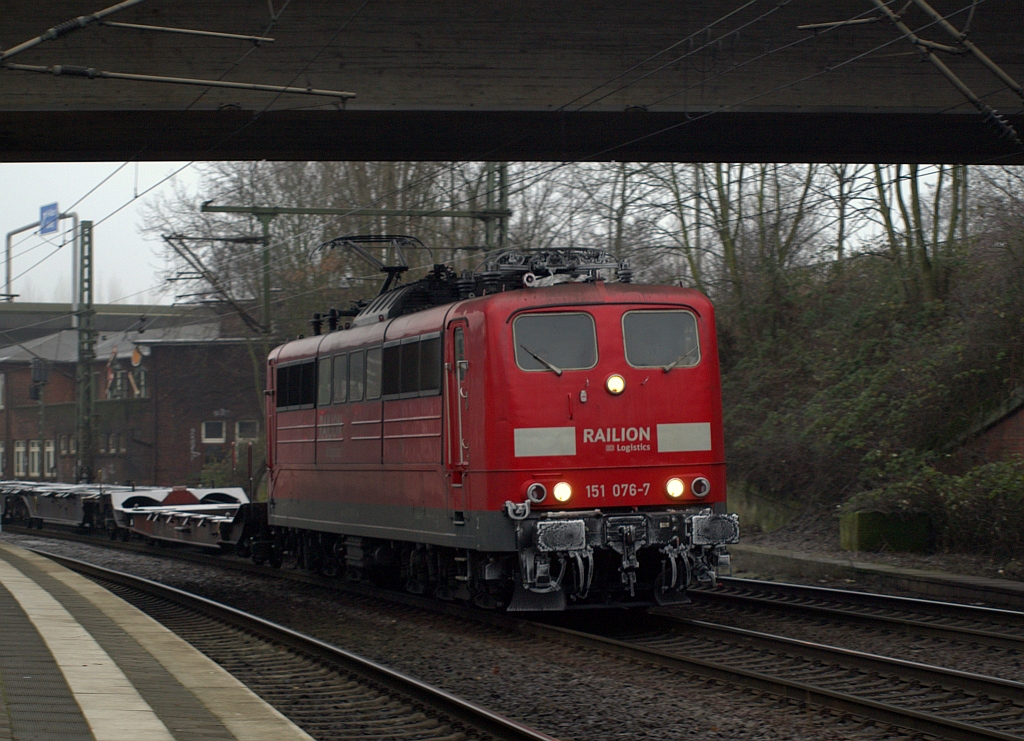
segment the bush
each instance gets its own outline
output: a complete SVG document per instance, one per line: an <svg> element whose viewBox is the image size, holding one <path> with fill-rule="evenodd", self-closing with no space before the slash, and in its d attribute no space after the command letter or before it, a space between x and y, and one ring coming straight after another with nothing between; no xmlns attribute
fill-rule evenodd
<svg viewBox="0 0 1024 741"><path fill-rule="evenodd" d="M993 463L975 468L962 477L951 477L952 487L943 494L947 519L946 542L950 550L976 552L998 558L1010 558L1024 556L1024 461Z"/></svg>
<svg viewBox="0 0 1024 741"><path fill-rule="evenodd" d="M892 514L926 514L931 520L940 547L951 551L975 553L997 559L1019 558L1024 556L1024 460L986 464L973 469L961 476L948 475L924 464L904 479L852 497L840 508L840 512L859 511L879 511Z"/></svg>

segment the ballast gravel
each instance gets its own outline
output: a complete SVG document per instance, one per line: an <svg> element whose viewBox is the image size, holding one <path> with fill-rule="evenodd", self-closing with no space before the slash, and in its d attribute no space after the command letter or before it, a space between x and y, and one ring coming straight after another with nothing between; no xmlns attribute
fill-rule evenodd
<svg viewBox="0 0 1024 741"><path fill-rule="evenodd" d="M739 689L692 675L674 672L587 649L575 648L462 619L275 577L254 575L148 555L130 553L74 542L5 533L0 538L13 544L52 552L151 579L214 599L306 633L392 667L565 741L724 739L825 741L914 738L913 734L802 706L798 703Z"/></svg>

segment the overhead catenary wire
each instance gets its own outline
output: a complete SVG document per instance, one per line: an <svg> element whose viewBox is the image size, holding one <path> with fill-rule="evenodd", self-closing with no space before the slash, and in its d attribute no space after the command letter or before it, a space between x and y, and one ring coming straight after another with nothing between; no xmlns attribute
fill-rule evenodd
<svg viewBox="0 0 1024 741"><path fill-rule="evenodd" d="M293 299L315 294L322 291L323 287L318 286L305 290L277 296L272 299L272 304L276 306ZM347 276L346 280L350 285L361 281L380 280L380 273L370 273L363 275ZM181 326L191 326L210 322L209 317L201 317L185 323ZM119 303L127 300L136 295L147 292L152 289L147 289L124 297L110 303ZM428 270L429 266L410 267L411 272L422 270ZM500 252L500 248L489 252L482 252L479 256L486 256ZM897 182L899 178L893 178L888 181L889 185ZM467 260L470 256L463 256L458 260ZM743 219L755 218L752 216L748 216Z"/></svg>
<svg viewBox="0 0 1024 741"><path fill-rule="evenodd" d="M548 169L551 171L560 167L564 167L565 165L570 163L562 163ZM787 44L789 45L785 45L782 47L778 47L777 49L769 53L774 53L774 52L793 45L794 44ZM798 81L793 83L789 83L788 85L796 84L803 81L803 80L810 79L806 77ZM532 182L537 182L535 181L540 177L542 177L548 173L544 172L539 175L538 178L534 178ZM732 105L739 105L750 100L752 98L749 98L745 100L747 101L742 101L738 103ZM828 70L823 71L822 73L827 72L841 65L837 65L835 66L834 66ZM781 87L776 88L771 91L767 91L769 92L773 92L776 90L781 89L786 86L779 86ZM603 153L609 150L603 150L602 152L597 155L591 155L591 157L596 156ZM525 186L523 187L528 187L533 183L527 182ZM888 44L885 44L880 47L876 47L873 51L877 50L877 48L881 48L887 45ZM795 43L799 43L807 39L802 39L797 42L793 42ZM864 56L863 54L853 58L855 59ZM151 188L139 195L144 195L147 191L153 189ZM759 55L757 58L759 59L766 55ZM655 135L658 133L662 133L660 132L654 132L656 133L651 135ZM763 93L759 95L763 95L768 93ZM724 107L717 110L721 110L726 107ZM710 113L705 115L711 115L709 114L714 112L712 112L708 112ZM280 244L280 242L278 242L274 244ZM752 96L755 97L761 97L759 96ZM108 217L103 217L105 218L109 218L109 214ZM812 37L806 37L809 38L814 38ZM619 146L623 146L625 145L621 145ZM320 228L322 227L318 227L316 228ZM293 237L295 236L294 234Z"/></svg>
<svg viewBox="0 0 1024 741"><path fill-rule="evenodd" d="M743 10L754 4L755 0L750 0L745 3L680 40L666 47L655 54L648 57L645 61L633 66L628 70L613 77L607 82L597 86L587 93L582 94L585 96L598 89L618 79L623 75L656 58L679 46L687 41L696 37L728 19ZM336 39L340 34L349 24L368 4L368 0L366 0L342 25L325 45L323 45L320 49L292 79L290 84L305 72L308 68ZM96 222L97 226L107 219L121 210L139 197L147 193L171 179L181 172L195 164L195 159L170 174L152 186L141 193L136 192L133 198L114 211ZM231 139L253 123L258 119L260 114L269 108L280 96L279 94L259 112L254 116L252 120L234 132L223 139L212 147L211 151L215 149ZM102 181L91 189L88 193L73 204L71 208L73 208L124 167L128 162L123 163ZM271 23L263 33L266 35L283 12L287 7L291 0L287 1L279 13L273 14ZM578 97L560 107L558 110L563 110L581 97L577 96ZM206 91L204 91L196 100L185 109L186 111L199 100ZM633 84L640 80L635 80L617 89L620 90ZM775 11L771 11L767 14L764 14L754 21L755 23ZM249 50L232 68L245 58L253 50ZM372 202L374 205L388 196L386 195ZM779 7L789 2L789 0L785 0ZM750 26L749 22L742 27ZM735 29L732 33L736 33Z"/></svg>
<svg viewBox="0 0 1024 741"><path fill-rule="evenodd" d="M890 40L820 71L804 77L792 82L777 86L767 91L755 94L735 103L721 106L711 111L692 117L681 123L668 126L646 135L615 146L607 148L589 156L587 159L602 156L617 149L643 139L662 134L666 132L692 123L732 107L743 105L770 94L828 73L897 42L899 40ZM739 66L754 62L779 51L790 48L820 35L815 33L761 54ZM522 187L527 187L539 179L570 163L564 162L553 165ZM926 26L931 26L934 22Z"/></svg>
<svg viewBox="0 0 1024 741"><path fill-rule="evenodd" d="M316 287L306 291L294 294L280 296L272 302L276 304L286 301L291 297L306 295L324 290L324 287ZM804 206L809 209L833 200L832 196L823 196L815 200L810 200ZM728 219L724 222L724 226L733 226L742 221L757 218L757 215L746 215L732 219ZM789 205L784 203L777 209L764 209L759 215L782 213ZM236 279L244 277L254 277L259 271L258 267L244 272L235 276ZM376 273L357 278L350 278L350 280L368 280L379 279L380 275ZM888 181L887 186L898 182L903 177L894 177ZM430 266L418 266L411 270L428 270ZM869 190L875 186L872 184L864 186L865 190ZM468 256L461 256L461 260L468 259ZM225 258L226 262L232 258ZM275 243L279 246L282 242ZM522 187L529 187L528 184Z"/></svg>
<svg viewBox="0 0 1024 741"><path fill-rule="evenodd" d="M940 46L922 39L912 30L881 0L871 0L876 6L902 34L904 38L916 46L923 57L931 63L985 118L986 122L990 123L1002 132L1002 137L1012 140L1018 147L1024 148L1024 143L1013 126L973 92L936 54ZM945 17L939 16L933 20L933 24L948 23ZM1020 92L1019 84L1015 92ZM1016 85L1011 79L1011 84Z"/></svg>
<svg viewBox="0 0 1024 741"><path fill-rule="evenodd" d="M116 166L107 176L103 178L75 201L66 211L71 211L105 184L131 162L137 162L143 153L173 125L169 123L159 131L155 132L148 142L135 152L132 157ZM221 80L233 71L252 54L259 48L259 44L255 44L235 60L217 79ZM270 22L264 29L262 36L266 37L278 22L283 13L288 9L293 0L285 0L284 4L276 13L272 12ZM184 115L202 100L210 88L201 92L186 106L178 114ZM162 184L194 164L197 160L192 160L184 166L179 168L158 182L157 186ZM125 203L122 208L154 188L149 188L140 195L136 187L134 197ZM32 235L28 235L18 242L28 239Z"/></svg>
<svg viewBox="0 0 1024 741"><path fill-rule="evenodd" d="M750 0L742 5L658 52L607 81L583 94L585 96L618 79L629 72L707 31L758 1L759 0ZM304 73L308 68L336 39L356 15L358 15L367 4L367 0L357 10L336 32L328 42L317 53L290 81L289 86ZM72 209L108 181L127 164L128 160L117 167L114 171L75 202L70 208ZM211 152L252 124L258 116L277 100L276 98L260 112L255 115L253 120L213 146ZM266 36L292 1L287 0L281 10L272 14L272 21L262 34ZM192 160L156 184L160 185L195 164L196 160ZM255 49L250 49L227 71L217 79L221 79L249 55ZM483 159L489 154L484 152L475 157L467 157L466 160ZM182 111L186 113L206 92L205 90L199 97ZM558 110L563 110L577 100L580 96L560 106ZM145 146L133 159L137 159L146 148ZM141 194L136 194L135 199L149 191L152 187ZM379 202L374 200L370 205Z"/></svg>
<svg viewBox="0 0 1024 741"><path fill-rule="evenodd" d="M89 15L83 16L67 21L49 29L40 35L8 49L0 52L0 63L22 52L41 44L64 36L85 27L90 24L98 22L110 15L143 2L143 0L125 0Z"/></svg>

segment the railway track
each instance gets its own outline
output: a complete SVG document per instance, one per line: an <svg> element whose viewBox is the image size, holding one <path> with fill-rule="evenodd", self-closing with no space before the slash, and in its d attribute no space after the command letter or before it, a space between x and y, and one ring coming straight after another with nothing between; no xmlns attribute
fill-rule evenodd
<svg viewBox="0 0 1024 741"><path fill-rule="evenodd" d="M569 627L586 616L570 616L545 622L520 621L401 594L393 594L286 571L289 578L435 610L522 631L544 639L625 657L703 678L863 717L882 724L948 739L1024 739L1024 684L699 621L683 619L659 610L638 620L636 611L629 612L627 621L601 620L609 628L595 635L592 622L583 630ZM762 606L768 609L796 610L843 621L869 621L962 641L988 637L1004 647L1023 648L1014 630L1023 616L1011 611L788 585L729 580L721 594L738 589L753 593L748 600L725 598L732 603ZM268 570L231 559L176 552L176 557L267 574ZM700 593L699 599L719 597L717 591ZM770 595L765 590L781 586L781 596ZM983 631L962 623L984 624ZM152 548L140 547L132 549L152 553ZM161 552L171 556L176 548Z"/></svg>
<svg viewBox="0 0 1024 741"><path fill-rule="evenodd" d="M158 583L76 560L39 551L43 555L95 580L161 622L218 663L319 741L397 740L408 741L453 741L473 739L503 741L556 741L549 736L389 668L316 639L208 599Z"/></svg>
<svg viewBox="0 0 1024 741"><path fill-rule="evenodd" d="M1024 612L947 602L775 582L722 577L717 588L690 590L691 598L711 603L728 604L821 618L839 619L846 623L860 624L959 642L969 641L1001 648L1024 651ZM178 547L157 547L130 542L106 541L101 538L58 530L38 530L6 525L7 531L33 537L49 537L150 555L160 555L196 563L263 575L276 573L267 567L236 558L202 553ZM381 596L381 591L348 582L328 581L305 572L285 569L280 572L293 580L321 586L328 584L369 596ZM385 593L388 598L419 606L424 600L405 594ZM655 613L676 614L677 608L654 608Z"/></svg>
<svg viewBox="0 0 1024 741"><path fill-rule="evenodd" d="M1024 613L1003 609L819 587L723 577L718 588L690 591L696 600L816 617L838 618L846 622L962 642L969 641L985 645L1024 651Z"/></svg>
<svg viewBox="0 0 1024 741"><path fill-rule="evenodd" d="M621 620L599 635L558 625L530 626L549 638L647 661L665 667L864 717L877 722L947 739L1024 739L1024 684L730 627L651 614L642 620Z"/></svg>

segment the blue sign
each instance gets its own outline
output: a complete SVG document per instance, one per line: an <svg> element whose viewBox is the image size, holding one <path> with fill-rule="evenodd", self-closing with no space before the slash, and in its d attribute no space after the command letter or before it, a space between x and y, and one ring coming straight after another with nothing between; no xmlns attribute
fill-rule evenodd
<svg viewBox="0 0 1024 741"><path fill-rule="evenodd" d="M40 226L39 233L44 235L58 232L59 211L57 203L45 205L40 208Z"/></svg>

